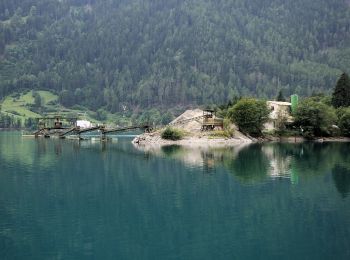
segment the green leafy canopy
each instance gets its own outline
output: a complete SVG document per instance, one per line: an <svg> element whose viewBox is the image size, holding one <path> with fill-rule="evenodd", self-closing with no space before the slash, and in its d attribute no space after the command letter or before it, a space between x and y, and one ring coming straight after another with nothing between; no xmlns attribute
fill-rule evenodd
<svg viewBox="0 0 350 260"><path fill-rule="evenodd" d="M331 135L332 125L336 124L337 118L334 108L325 104L321 102L315 101L312 97L301 102L298 107L295 116L295 124L301 127L304 137L312 138L318 136L326 136Z"/></svg>
<svg viewBox="0 0 350 260"><path fill-rule="evenodd" d="M266 102L262 100L258 100L251 98L244 98L240 100L235 105L229 109L228 114L232 121L237 124L237 125L242 132L247 133L253 135L261 135L264 124L268 121L270 111L267 107Z"/></svg>

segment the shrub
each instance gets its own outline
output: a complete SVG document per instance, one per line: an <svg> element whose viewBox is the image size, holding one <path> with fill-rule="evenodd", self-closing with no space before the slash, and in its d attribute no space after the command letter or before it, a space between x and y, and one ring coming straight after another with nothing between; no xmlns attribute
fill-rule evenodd
<svg viewBox="0 0 350 260"><path fill-rule="evenodd" d="M263 124L267 122L270 111L267 107L266 102L261 100L257 100L252 98L244 98L240 100L235 105L229 109L228 114L231 120L236 123L240 131L247 133L251 135L256 136L262 135Z"/></svg>
<svg viewBox="0 0 350 260"><path fill-rule="evenodd" d="M58 104L58 100L52 100L48 102L47 105L54 106Z"/></svg>
<svg viewBox="0 0 350 260"><path fill-rule="evenodd" d="M212 137L225 138L232 138L234 135L234 130L232 129L228 129L224 130L218 130L210 132L210 136Z"/></svg>
<svg viewBox="0 0 350 260"><path fill-rule="evenodd" d="M181 130L169 127L168 127L162 132L161 136L163 139L172 140L174 141L182 139L182 138L184 135L182 131Z"/></svg>
<svg viewBox="0 0 350 260"><path fill-rule="evenodd" d="M21 114L16 111L12 110L9 110L8 113L19 116L21 116Z"/></svg>
<svg viewBox="0 0 350 260"><path fill-rule="evenodd" d="M107 119L107 113L104 109L100 108L102 109L98 109L96 112L96 116L95 118L100 121L103 121Z"/></svg>
<svg viewBox="0 0 350 260"><path fill-rule="evenodd" d="M43 110L43 112L50 113L57 113L57 109L53 108L44 107Z"/></svg>
<svg viewBox="0 0 350 260"><path fill-rule="evenodd" d="M16 93L11 94L10 96L14 98L13 100L15 101L16 100L20 98L20 93L14 92Z"/></svg>
<svg viewBox="0 0 350 260"><path fill-rule="evenodd" d="M338 120L338 125L340 128L342 135L349 137L350 137L350 108L342 108L342 109L338 114L339 122Z"/></svg>
<svg viewBox="0 0 350 260"><path fill-rule="evenodd" d="M336 121L336 116L334 108L323 103L315 101L311 99L306 99L299 105L295 115L295 122L296 126L300 126L303 130L303 136L307 138L312 138L316 136L327 136L331 135L332 131L332 126Z"/></svg>
<svg viewBox="0 0 350 260"><path fill-rule="evenodd" d="M76 104L71 107L71 108L75 110L86 111L87 110L84 106Z"/></svg>

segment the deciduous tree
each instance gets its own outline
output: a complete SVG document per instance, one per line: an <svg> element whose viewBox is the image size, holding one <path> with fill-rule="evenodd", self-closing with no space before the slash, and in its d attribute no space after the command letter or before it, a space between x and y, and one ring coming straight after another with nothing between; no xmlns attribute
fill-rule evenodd
<svg viewBox="0 0 350 260"><path fill-rule="evenodd" d="M302 132L305 137L312 138L320 136L327 136L331 134L332 125L336 123L337 119L336 114L334 108L325 104L321 102L317 102L312 99L306 99L300 103L297 109L295 116L295 124L301 128Z"/></svg>
<svg viewBox="0 0 350 260"><path fill-rule="evenodd" d="M232 121L238 125L239 130L243 132L251 135L258 136L262 134L263 125L267 122L270 111L268 109L265 101L251 98L244 98L240 100L235 105L229 109L228 114Z"/></svg>

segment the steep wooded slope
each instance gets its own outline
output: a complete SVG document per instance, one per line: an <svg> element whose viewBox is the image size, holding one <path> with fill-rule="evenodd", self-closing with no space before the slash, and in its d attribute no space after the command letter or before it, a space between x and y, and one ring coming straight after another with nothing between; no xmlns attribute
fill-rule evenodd
<svg viewBox="0 0 350 260"><path fill-rule="evenodd" d="M94 109L104 107L111 112L138 107L158 107L195 104L224 103L235 95L256 95L260 97L274 97L281 88L286 95L296 92L301 95L308 95L315 91L329 91L342 71L348 71L350 66L350 8L346 0L152 0L1 0L0 6L0 97L21 89L50 89L60 95L62 103L67 106L77 103Z"/></svg>

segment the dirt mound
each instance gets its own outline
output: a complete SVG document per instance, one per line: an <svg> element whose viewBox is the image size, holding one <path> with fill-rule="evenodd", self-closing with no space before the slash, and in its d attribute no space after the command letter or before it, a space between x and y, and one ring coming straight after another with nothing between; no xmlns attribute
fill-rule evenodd
<svg viewBox="0 0 350 260"><path fill-rule="evenodd" d="M203 110L199 109L195 109L193 110L187 110L182 114L175 119L170 123L170 125L174 125L181 121L193 118L198 117L203 115Z"/></svg>
<svg viewBox="0 0 350 260"><path fill-rule="evenodd" d="M202 126L202 120L201 116L203 116L203 110L199 109L196 109L192 110L187 110L182 114L172 121L169 125L173 126L174 127L183 129L187 131L200 131Z"/></svg>
<svg viewBox="0 0 350 260"><path fill-rule="evenodd" d="M136 137L132 142L136 145L170 145L175 144L185 146L201 147L214 146L220 147L231 146L235 146L244 143L250 143L255 140L249 138L240 132L238 130L236 126L233 123L230 128L234 130L234 135L232 138L228 138L225 136L216 136L211 135L212 131L202 131L203 117L203 110L199 109L192 110L188 110L169 123L169 126L180 129L184 130L185 134L184 139L176 141L166 140L161 138L161 134L164 129L159 130L153 133L146 133L142 135Z"/></svg>

